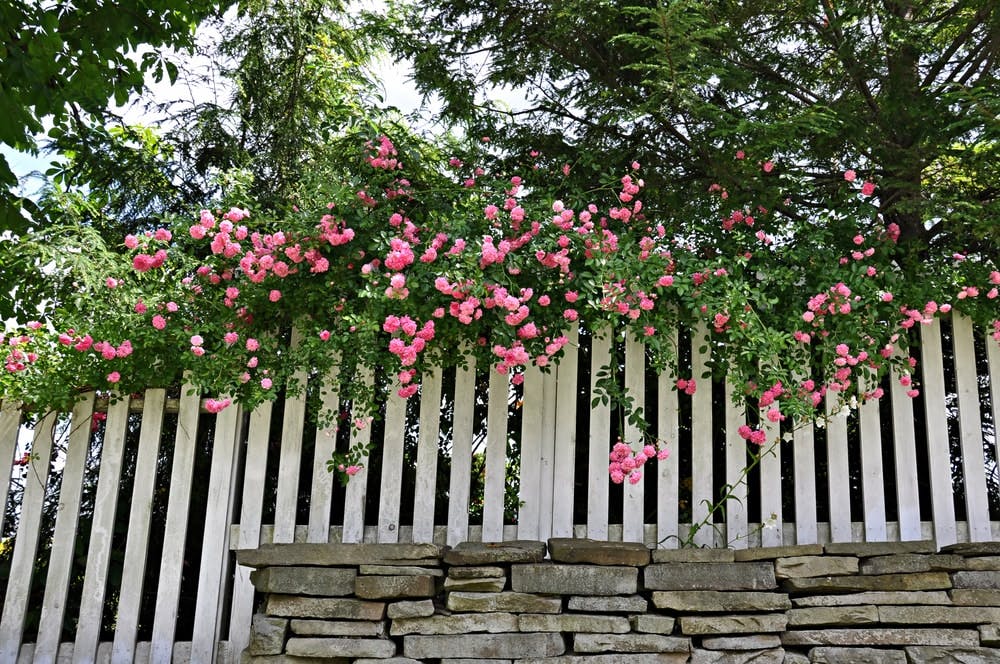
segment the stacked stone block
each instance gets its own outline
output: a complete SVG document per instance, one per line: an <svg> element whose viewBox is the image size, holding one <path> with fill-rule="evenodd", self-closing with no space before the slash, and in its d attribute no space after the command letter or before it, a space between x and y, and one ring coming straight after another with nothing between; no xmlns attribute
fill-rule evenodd
<svg viewBox="0 0 1000 664"><path fill-rule="evenodd" d="M247 664L293 663L432 664L787 664L908 664L1000 662L1000 543L957 544L937 551L932 542L838 544L779 547L735 551L714 549L651 550L640 544L553 539L548 542L464 543L452 548L426 544L274 545L238 552L240 563L256 568L251 579L264 598L242 661Z"/></svg>

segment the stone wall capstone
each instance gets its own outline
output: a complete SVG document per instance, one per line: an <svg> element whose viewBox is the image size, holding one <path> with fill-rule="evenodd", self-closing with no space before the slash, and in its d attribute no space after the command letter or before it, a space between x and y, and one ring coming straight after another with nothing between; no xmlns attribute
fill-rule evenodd
<svg viewBox="0 0 1000 664"><path fill-rule="evenodd" d="M424 544L284 544L236 552L240 564L256 568L251 578L262 597L242 663L251 664L862 664L1000 663L1000 542L950 545L938 551L931 541L788 546L735 551L712 549L650 550L639 544L556 538L545 542L463 543L451 548Z"/></svg>

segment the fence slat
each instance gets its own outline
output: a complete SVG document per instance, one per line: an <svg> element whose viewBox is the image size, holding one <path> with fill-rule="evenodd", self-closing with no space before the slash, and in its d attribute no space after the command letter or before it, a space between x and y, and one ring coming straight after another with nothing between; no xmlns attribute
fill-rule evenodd
<svg viewBox="0 0 1000 664"><path fill-rule="evenodd" d="M981 415L972 320L966 316L958 314L952 316L953 331L952 340L953 345L958 404L966 510L970 541L986 541L991 539L991 530L988 493L986 482L983 431Z"/></svg>
<svg viewBox="0 0 1000 664"><path fill-rule="evenodd" d="M708 344L708 329L704 322L699 321L692 331L691 342L692 369L691 378L700 386L691 397L692 423L692 495L691 506L693 523L701 523L709 514L709 507L715 500L713 484L713 442L712 383L702 378L711 356L710 348ZM694 534L693 543L698 546L713 546L715 537L714 529L709 525L700 529Z"/></svg>
<svg viewBox="0 0 1000 664"><path fill-rule="evenodd" d="M744 401L738 387L727 378L725 385L726 482L731 487L732 497L725 503L726 546L738 549L748 548L747 482L745 476L741 481L741 473L747 465L747 455L746 442L738 433L738 428L747 422Z"/></svg>
<svg viewBox="0 0 1000 664"><path fill-rule="evenodd" d="M273 408L273 401L264 401L250 414L244 470L241 511L237 545L237 549L252 549L259 547L265 487L269 437ZM255 590L250 580L251 569L237 563L234 576L232 607L230 621L229 639L238 653L247 646L249 640Z"/></svg>
<svg viewBox="0 0 1000 664"><path fill-rule="evenodd" d="M181 582L185 558L184 553L189 511L200 408L200 394L186 381L182 387L175 440L166 520L153 627L150 657L151 664L170 664L173 648Z"/></svg>
<svg viewBox="0 0 1000 664"><path fill-rule="evenodd" d="M112 664L131 664L134 659L147 559L149 536L152 514L153 492L156 485L156 474L166 394L164 389L148 389L145 394L139 445L136 461L122 576L122 588L126 590L120 593L115 632L112 648Z"/></svg>
<svg viewBox="0 0 1000 664"><path fill-rule="evenodd" d="M555 537L573 537L573 515L575 480L574 476L575 466L577 390L578 364L578 328L575 324L566 334L568 341L564 350L564 355L555 372L557 379L557 388L554 437L555 451L553 465L552 528L551 535Z"/></svg>
<svg viewBox="0 0 1000 664"><path fill-rule="evenodd" d="M327 463L335 452L339 419L339 402L338 379L339 369L336 362L325 377L321 386L322 400L322 412L333 419L327 427L317 427L314 448L309 509L309 518L306 542L315 543L326 543L329 538L334 476L327 468Z"/></svg>
<svg viewBox="0 0 1000 664"><path fill-rule="evenodd" d="M294 379L302 388L302 393L294 397L285 398L275 508L274 543L290 543L294 541L294 533L296 525L306 404L305 386L308 376L304 371L294 373ZM299 331L294 329L291 342L294 347L299 344Z"/></svg>
<svg viewBox="0 0 1000 664"><path fill-rule="evenodd" d="M897 497L897 506L900 541L909 541L922 539L917 467L913 404L912 399L906 394L907 390L899 382L900 374L894 368L890 382L890 391L892 403L895 478Z"/></svg>
<svg viewBox="0 0 1000 664"><path fill-rule="evenodd" d="M793 449L795 508L795 522L796 544L812 544L818 542L817 515L816 504L817 500L815 464L815 445L813 424L808 421L804 423L795 422L793 430Z"/></svg>
<svg viewBox="0 0 1000 664"><path fill-rule="evenodd" d="M360 459L361 467L358 473L349 480L346 488L345 497L344 519L342 537L343 543L359 543L363 541L366 498L367 490L367 465L368 455L366 454ZM371 439L371 428L370 423L362 428L352 427L351 436L351 450L359 446L363 448L369 444ZM356 379L362 382L366 389L370 389L374 382L374 375L371 369L366 367L358 367ZM358 418L356 409L351 418Z"/></svg>
<svg viewBox="0 0 1000 664"><path fill-rule="evenodd" d="M388 389L385 420L385 431L382 448L381 483L379 498L378 529L378 541L386 543L398 543L402 479L403 447L406 425L406 400L398 395L399 384L394 381Z"/></svg>
<svg viewBox="0 0 1000 664"><path fill-rule="evenodd" d="M91 427L95 395L91 391L75 404L70 423L71 428L68 440L54 531L37 638L34 655L34 662L56 662L64 617L79 519L83 479L90 445Z"/></svg>
<svg viewBox="0 0 1000 664"><path fill-rule="evenodd" d="M985 338L989 375L990 390L992 406L992 415L995 451L995 457L1000 463L1000 335L994 337L989 330L985 330Z"/></svg>
<svg viewBox="0 0 1000 664"><path fill-rule="evenodd" d="M861 442L862 487L864 515L865 541L883 541L887 540L885 493L883 479L882 447L880 417L880 401L875 399L866 399L859 407ZM872 391L879 386L863 375L858 378L862 392Z"/></svg>
<svg viewBox="0 0 1000 664"><path fill-rule="evenodd" d="M35 429L31 451L32 457L26 468L25 485L15 543L0 624L0 661L11 662L17 658L23 634L27 607L38 547L44 501L51 462L51 456L57 413L50 413L44 417Z"/></svg>
<svg viewBox="0 0 1000 664"><path fill-rule="evenodd" d="M540 431L540 453L538 458L539 476L539 511L537 539L547 541L551 535L551 529L553 512L554 488L555 421L556 409L556 376L554 372L542 373L542 425Z"/></svg>
<svg viewBox="0 0 1000 664"><path fill-rule="evenodd" d="M425 373L420 390L420 413L414 495L414 506L412 538L415 543L431 543L433 539L440 426L442 383L442 372L439 367Z"/></svg>
<svg viewBox="0 0 1000 664"><path fill-rule="evenodd" d="M677 548L679 544L679 473L678 469L679 411L678 394L674 388L677 378L675 367L671 366L658 375L657 395L658 393L657 436L661 446L665 446L671 456L664 460L657 462L657 506L657 537L658 547L667 548ZM672 347L677 348L677 331L676 327L668 332Z"/></svg>
<svg viewBox="0 0 1000 664"><path fill-rule="evenodd" d="M608 537L609 479L607 470L611 421L610 404L599 402L590 408L588 476L587 525L587 538L604 540ZM602 368L608 366L611 361L611 330L605 329L591 332L592 345L591 354L590 389L589 398L592 404L597 392L598 375Z"/></svg>
<svg viewBox="0 0 1000 664"><path fill-rule="evenodd" d="M449 506L447 536L447 544L452 545L468 539L469 503L471 484L471 468L472 440L474 433L474 412L476 397L476 386L475 367L471 362L465 367L459 367L456 371L454 413L450 483L449 484Z"/></svg>
<svg viewBox="0 0 1000 664"><path fill-rule="evenodd" d="M95 502L79 616L73 653L73 664L83 664L94 661L99 639L107 581L109 563L122 466L122 460L129 415L129 398L118 394L118 400L109 407L101 455L100 470Z"/></svg>
<svg viewBox="0 0 1000 664"><path fill-rule="evenodd" d="M644 401L645 389L645 349L642 343L630 333L626 338L625 349L625 393L633 399L634 408L641 410L644 417L646 413ZM627 481L624 485L624 500L622 520L623 526L623 541L644 542L644 480L633 484ZM630 422L625 422L624 440L634 448L643 446L642 433L639 427Z"/></svg>
<svg viewBox="0 0 1000 664"><path fill-rule="evenodd" d="M7 400L2 402L0 409L0 468L11 468L17 444L20 422L20 411L13 402ZM10 488L11 472L0 472L0 504L5 508ZM3 528L7 509L0 509L0 533L4 532Z"/></svg>
<svg viewBox="0 0 1000 664"><path fill-rule="evenodd" d="M853 540L850 506L850 484L847 447L848 443L847 424L847 409L835 412L837 405L837 393L827 392L826 399L826 412L829 419L826 425L827 440L826 444L830 538L831 542L848 542Z"/></svg>
<svg viewBox="0 0 1000 664"><path fill-rule="evenodd" d="M503 542L503 532L506 480L506 455L508 439L508 420L510 385L509 376L490 370L487 412L487 436L486 449L482 538L484 542Z"/></svg>
<svg viewBox="0 0 1000 664"><path fill-rule="evenodd" d="M783 542L783 527L781 465L782 444L778 441L769 452L760 460L760 506L762 526L761 533L761 546L782 546ZM780 424L765 419L761 424L767 436L767 446L771 447L772 443L781 437Z"/></svg>
<svg viewBox="0 0 1000 664"><path fill-rule="evenodd" d="M957 542L957 527L955 518L947 420L946 391L943 368L943 358L940 323L937 318L932 323L921 328L921 354L923 373L923 390L933 517L936 543L942 546Z"/></svg>
<svg viewBox="0 0 1000 664"><path fill-rule="evenodd" d="M223 589L227 581L229 554L228 547L233 505L235 477L239 460L239 442L242 431L242 409L234 404L217 415L207 496L207 508L205 516L191 652L191 660L210 664L214 660L221 616L220 607Z"/></svg>
<svg viewBox="0 0 1000 664"><path fill-rule="evenodd" d="M521 459L540 459L542 450L542 432L544 412L544 391L543 376L537 367L529 365L524 372L522 408ZM524 540L539 540L541 468L539 463L520 463L520 496L521 504L518 511L518 522L517 526L518 538Z"/></svg>

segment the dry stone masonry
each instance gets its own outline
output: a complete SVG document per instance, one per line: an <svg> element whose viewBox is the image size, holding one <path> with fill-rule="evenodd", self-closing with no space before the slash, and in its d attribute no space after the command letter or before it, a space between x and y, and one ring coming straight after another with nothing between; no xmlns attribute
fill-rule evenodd
<svg viewBox="0 0 1000 664"><path fill-rule="evenodd" d="M255 568L251 578L262 597L261 612L254 617L250 644L241 657L244 664L475 664L891 664L1000 663L1000 542L949 545L939 552L932 542L827 544L738 550L698 549L652 550L638 544L554 538L544 542L464 543L451 548L427 544L274 544L237 552L240 564Z"/></svg>

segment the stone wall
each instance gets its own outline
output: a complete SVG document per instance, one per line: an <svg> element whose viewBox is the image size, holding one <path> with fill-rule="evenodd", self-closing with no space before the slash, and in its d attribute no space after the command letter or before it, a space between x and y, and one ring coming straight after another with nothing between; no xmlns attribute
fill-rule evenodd
<svg viewBox="0 0 1000 664"><path fill-rule="evenodd" d="M465 543L449 549L427 544L275 545L237 552L240 563L256 568L252 582L265 597L242 661L248 664L335 662L366 664L440 663L577 664L743 664L1000 662L1000 543L960 544L937 551L932 542L809 545L732 551L716 549L649 550L642 545L553 538L550 542Z"/></svg>

